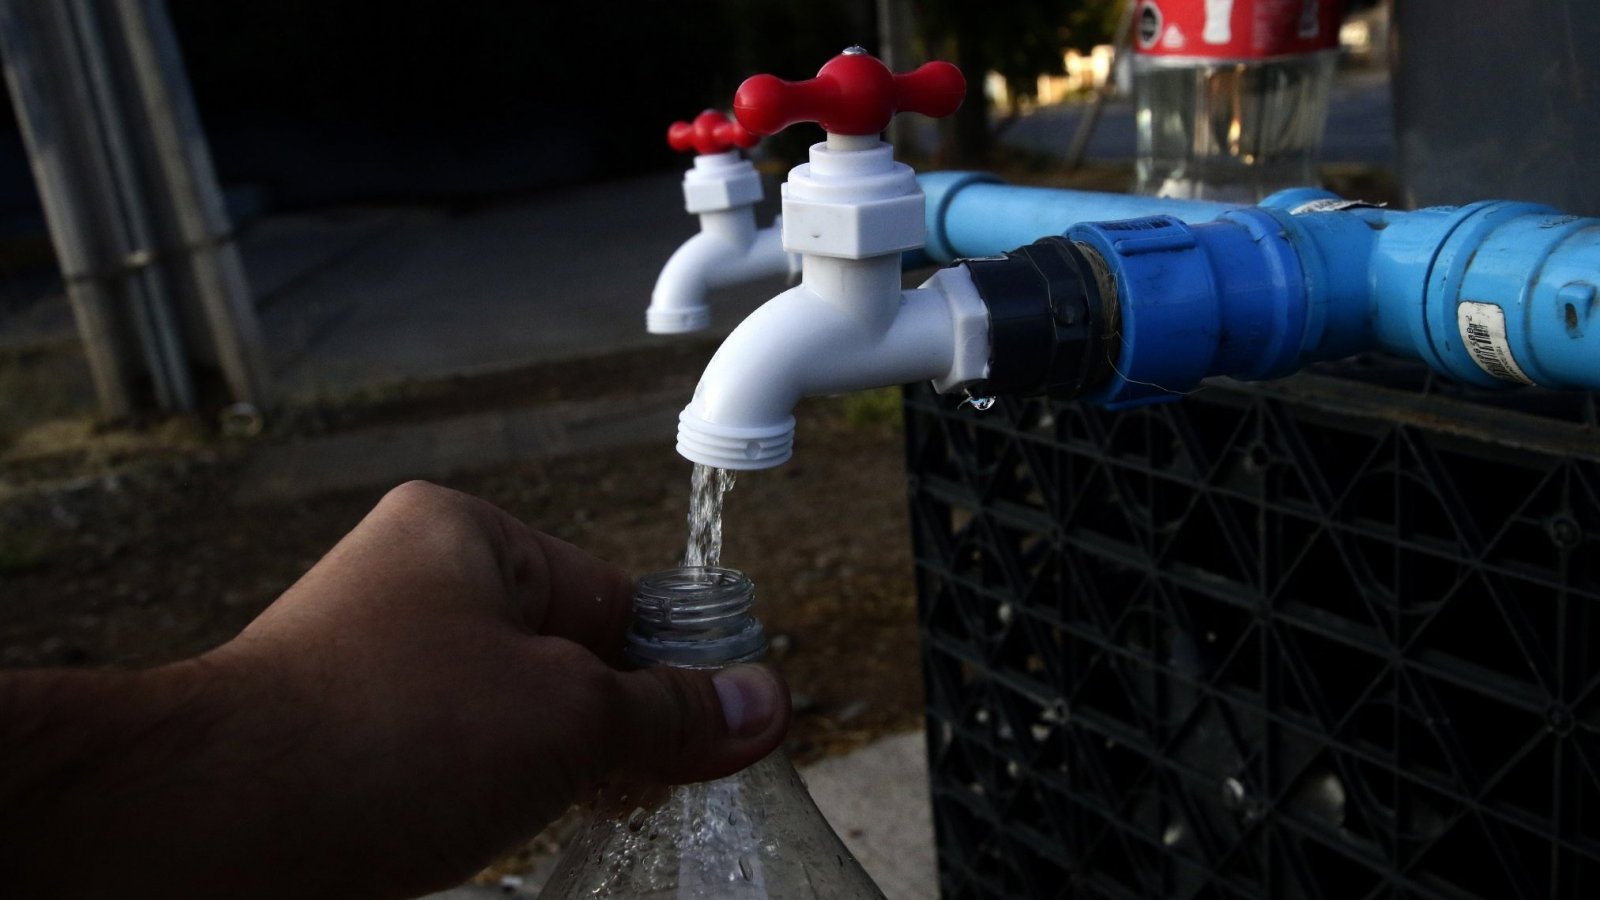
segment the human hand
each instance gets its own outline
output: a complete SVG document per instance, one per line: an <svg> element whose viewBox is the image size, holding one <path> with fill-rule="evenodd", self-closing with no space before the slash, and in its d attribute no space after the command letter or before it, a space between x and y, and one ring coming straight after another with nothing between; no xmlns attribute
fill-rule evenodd
<svg viewBox="0 0 1600 900"><path fill-rule="evenodd" d="M143 895L126 873L157 879L152 895L405 897L457 883L558 816L572 801L603 782L681 783L729 775L775 750L790 723L788 693L770 671L750 665L713 673L665 668L626 672L619 659L632 588L626 575L472 497L415 482L395 489L320 562L233 641L196 660L159 670L164 719L149 732L160 749L143 766L146 782L106 803L104 793L79 810L90 831L124 819L141 823L137 841L105 834L102 862L123 872L117 896Z"/></svg>

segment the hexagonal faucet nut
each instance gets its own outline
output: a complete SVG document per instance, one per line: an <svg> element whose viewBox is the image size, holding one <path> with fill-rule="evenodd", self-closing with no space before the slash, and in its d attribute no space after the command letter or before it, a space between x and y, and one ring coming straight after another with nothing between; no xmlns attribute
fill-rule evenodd
<svg viewBox="0 0 1600 900"><path fill-rule="evenodd" d="M682 184L686 211L692 214L720 211L757 204L762 198L762 187L759 172L735 151L697 156L693 167L685 173Z"/></svg>
<svg viewBox="0 0 1600 900"><path fill-rule="evenodd" d="M782 235L784 249L791 253L811 254L848 259L860 259L898 253L922 247L925 231L925 201L921 193L884 200L834 203L792 198L786 190L783 208Z"/></svg>
<svg viewBox="0 0 1600 900"><path fill-rule="evenodd" d="M838 151L821 144L811 147L810 162L794 168L783 188L783 248L792 253L815 254L847 259L864 259L922 247L926 235L925 198L910 168L893 160L890 146L877 141L869 149Z"/></svg>

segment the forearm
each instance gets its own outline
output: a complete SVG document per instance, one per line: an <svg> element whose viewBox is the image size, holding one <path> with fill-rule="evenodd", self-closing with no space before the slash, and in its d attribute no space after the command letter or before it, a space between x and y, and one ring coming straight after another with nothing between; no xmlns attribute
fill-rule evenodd
<svg viewBox="0 0 1600 900"><path fill-rule="evenodd" d="M246 878L252 873L236 871L279 809L281 799L250 773L266 757L282 751L283 736L244 734L248 718L240 715L241 688L221 666L205 658L139 672L45 670L0 673L0 893L22 896L89 895L105 892L120 896L181 895L232 874Z"/></svg>
<svg viewBox="0 0 1600 900"><path fill-rule="evenodd" d="M615 780L674 783L725 776L768 755L790 722L787 695L771 675L737 680L741 725L731 725L711 673L669 669L624 673L607 664L622 641L632 589L627 575L470 497L421 483L393 490L359 526L233 641L199 659L145 672L0 672L0 896L310 898L410 897L456 884L551 821L582 787Z"/></svg>

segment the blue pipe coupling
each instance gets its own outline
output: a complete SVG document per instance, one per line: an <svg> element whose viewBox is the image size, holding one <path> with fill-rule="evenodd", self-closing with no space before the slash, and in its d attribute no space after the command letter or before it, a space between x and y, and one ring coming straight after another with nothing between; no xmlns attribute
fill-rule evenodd
<svg viewBox="0 0 1600 900"><path fill-rule="evenodd" d="M1320 197L1288 195L1191 225L1169 214L1072 225L1063 236L1045 240L1073 247L1087 297L1071 308L1097 311L1086 320L1101 331L1076 342L1083 352L1103 353L1073 370L1096 374L1070 388L1040 383L1032 387L1116 407L1177 398L1212 375L1257 381L1290 374L1311 363L1378 349L1423 361L1458 380L1484 387L1536 384L1559 389L1600 389L1600 220L1578 218L1529 204L1498 202L1399 213ZM1024 342L993 330L991 369L1016 371L1008 355L1042 354L1049 341ZM982 260L966 262L990 308L1015 309L1018 292L978 273ZM1024 250L1000 258L1039 270L1039 250ZM1054 310L1049 290L1033 289L1036 305Z"/></svg>

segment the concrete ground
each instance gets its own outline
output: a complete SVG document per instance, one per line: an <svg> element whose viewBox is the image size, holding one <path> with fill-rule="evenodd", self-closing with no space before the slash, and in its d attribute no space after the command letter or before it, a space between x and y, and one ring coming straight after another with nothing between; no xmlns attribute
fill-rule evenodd
<svg viewBox="0 0 1600 900"><path fill-rule="evenodd" d="M247 269L260 298L263 331L277 385L292 401L381 389L396 382L481 373L671 341L644 332L644 313L657 272L676 247L695 232L698 223L684 212L678 176L665 174L550 192L463 214L418 210L363 210L272 217L252 225L241 242ZM748 311L784 286L781 278L721 292L713 298L713 329L730 330Z"/></svg>
<svg viewBox="0 0 1600 900"><path fill-rule="evenodd" d="M918 900L939 894L924 733L920 731L882 739L854 753L820 761L801 772L819 807L852 852L891 900Z"/></svg>

